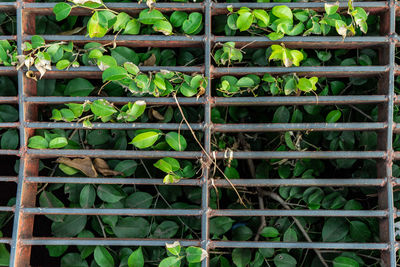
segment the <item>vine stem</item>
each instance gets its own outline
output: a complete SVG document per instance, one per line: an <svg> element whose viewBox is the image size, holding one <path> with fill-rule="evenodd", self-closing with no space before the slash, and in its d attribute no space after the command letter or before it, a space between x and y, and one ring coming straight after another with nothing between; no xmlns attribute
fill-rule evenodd
<svg viewBox="0 0 400 267"><path fill-rule="evenodd" d="M269 191L261 190L262 195L271 198L276 201L280 203L285 209L290 210L291 210L290 206L286 203L286 201L282 199L279 195L273 192ZM300 230L305 238L308 242L312 242L312 241L307 232L304 228L300 222L296 217L292 216L292 218L297 226ZM328 265L322 255L320 250L314 247L314 251L320 260L322 264L326 267L328 267Z"/></svg>
<svg viewBox="0 0 400 267"><path fill-rule="evenodd" d="M244 206L246 207L245 203L244 203L242 198L237 190L233 184L230 180L219 167L214 159L210 156L204 148L201 143L196 136L195 133L187 120L180 105L175 93L174 92L173 96L179 110L185 123L188 127L195 140L198 144L203 152L212 163L215 164L216 169L219 171L228 182L233 189L237 195L240 203Z"/></svg>

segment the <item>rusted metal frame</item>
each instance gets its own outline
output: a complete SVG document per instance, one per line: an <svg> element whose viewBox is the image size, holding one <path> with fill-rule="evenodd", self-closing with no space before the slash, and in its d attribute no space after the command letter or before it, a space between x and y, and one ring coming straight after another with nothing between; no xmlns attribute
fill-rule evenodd
<svg viewBox="0 0 400 267"><path fill-rule="evenodd" d="M0 129L3 128L17 128L21 125L20 124L19 122L1 122L0 125Z"/></svg>
<svg viewBox="0 0 400 267"><path fill-rule="evenodd" d="M16 96L4 96L0 97L0 104L18 104L18 97Z"/></svg>
<svg viewBox="0 0 400 267"><path fill-rule="evenodd" d="M306 130L318 131L366 131L383 130L387 128L387 124L378 122L376 123L264 123L266 124L260 123L232 124L213 124L212 128L214 132L267 132L290 131L308 131Z"/></svg>
<svg viewBox="0 0 400 267"><path fill-rule="evenodd" d="M16 182L18 181L18 177L12 177L0 176L0 182Z"/></svg>
<svg viewBox="0 0 400 267"><path fill-rule="evenodd" d="M183 159L199 159L203 157L203 153L199 151L148 151L126 150L102 150L98 149L92 150L55 149L54 149L27 149L26 154L33 158L54 158L62 156L67 157L91 157L114 158L126 158L155 159L163 157L173 157ZM339 158L364 159L384 159L387 155L386 151L251 151L247 152L243 151L234 151L232 154L233 158L240 159L252 158L255 159L269 159L274 158L278 159L289 158L293 159L308 158L330 159ZM216 152L211 156L217 159L226 159L226 152Z"/></svg>
<svg viewBox="0 0 400 267"><path fill-rule="evenodd" d="M320 105L349 104L377 104L387 102L387 98L386 95L348 95L344 96L282 96L248 97L232 97L228 98L220 97L210 97L208 100L212 106L250 106L259 105L257 106L289 105L316 104ZM153 97L101 97L95 96L81 97L45 96L26 96L24 102L38 104L49 104L76 103L82 103L86 101L94 101L100 99L104 99L115 104L125 104L129 102L133 102L139 100L145 101L147 105L176 105L175 99L171 97L161 97L157 98ZM178 101L180 105L203 105L206 101L206 97L177 97Z"/></svg>
<svg viewBox="0 0 400 267"><path fill-rule="evenodd" d="M165 246L166 243L172 243L175 241L179 241L182 246L200 246L200 240L174 239L130 239L108 238L53 238L33 237L35 238L24 239L24 238L20 240L21 244L26 246L53 245L76 245L89 246L93 245L98 246L125 246L129 247L136 246Z"/></svg>
<svg viewBox="0 0 400 267"><path fill-rule="evenodd" d="M22 69L18 70L18 93L20 128L20 165L18 177L17 194L16 201L12 240L10 258L10 266L30 266L30 261L31 247L23 245L20 241L23 238L31 238L33 229L34 219L34 215L24 215L21 210L24 205L24 207L35 206L36 196L36 184L29 183L25 183L24 179L26 175L37 175L38 169L38 160L34 159L30 159L26 152L27 137L29 136L30 130L25 127L26 121L33 119L37 116L37 109L32 106L26 105L24 99L27 91L30 94L36 94L36 83L32 80L26 78ZM22 55L22 48L23 36L27 30L35 31L35 19L26 15L23 10L23 0L17 0L17 41L18 53Z"/></svg>
<svg viewBox="0 0 400 267"><path fill-rule="evenodd" d="M210 213L211 216L266 216L280 217L282 216L315 217L375 217L379 218L386 217L389 213L385 210L322 210L309 210L305 209L293 210L273 210L269 209L265 210L255 209L237 209L233 210L225 209L221 209L217 210L212 210Z"/></svg>
<svg viewBox="0 0 400 267"><path fill-rule="evenodd" d="M213 132L274 132L291 130L292 131L304 131L308 130L319 131L351 131L360 130L366 131L383 130L387 128L387 124L378 122L376 123L286 123L264 124L260 123L232 124L210 124L207 126L212 128ZM190 130L187 125L175 123L92 123L91 129L130 129L134 128L139 129L150 129L171 130ZM80 129L87 130L88 128L84 127L82 123L69 122L27 122L25 127L35 129ZM192 130L203 130L205 127L205 123L190 123ZM3 126L0 122L0 128L12 128L18 126L18 124L6 124Z"/></svg>
<svg viewBox="0 0 400 267"><path fill-rule="evenodd" d="M188 126L184 124L174 123L92 123L91 129L126 129L149 129L172 130L189 130ZM59 122L27 122L26 125L27 128L36 129L79 129L88 130L88 128L83 126L83 123L77 123L73 122L69 123ZM194 130L202 130L205 126L201 123L193 123L190 127ZM2 126L0 123L0 129Z"/></svg>
<svg viewBox="0 0 400 267"><path fill-rule="evenodd" d="M350 250L388 250L388 244L384 243L351 243L353 242L345 243L337 243L305 242L274 242L252 241L210 241L210 247L215 248L241 248L245 247L252 248L285 248L292 249L290 248L313 249L327 249ZM396 266L394 265L387 265L390 266Z"/></svg>
<svg viewBox="0 0 400 267"><path fill-rule="evenodd" d="M366 187L384 187L388 179L372 178L342 178L309 179L290 179L284 180L280 178L270 179L259 179L245 178L232 180L231 183L236 186L254 187L275 186L329 186L334 187L338 186L343 187L357 187L361 186ZM89 184L115 184L138 185L152 185L175 186L201 186L201 179L183 179L175 184L164 184L163 179L151 178L105 178L97 179L99 178L76 177L43 177L45 176L31 177L29 176L25 178L25 182L30 183L66 183ZM213 184L217 187L231 187L231 184L227 181L223 179L216 179ZM13 177L10 177L8 181L13 181Z"/></svg>
<svg viewBox="0 0 400 267"><path fill-rule="evenodd" d="M381 62L383 61L388 64L389 70L387 74L383 75L378 88L379 93L386 93L388 97L388 102L380 105L378 105L378 117L380 121L387 120L387 129L386 133L378 133L378 150L386 150L386 156L382 159L377 161L377 167L378 177L386 178L387 182L378 193L378 208L387 210L389 215L385 218L380 220L379 231L380 229L380 240L387 243L389 249L382 251L381 257L386 266L395 266L396 264L395 242L394 231L394 210L392 176L392 158L393 113L394 83L395 60L394 56L395 52L395 40L389 37L389 41L380 56ZM381 25L382 25L381 30L392 36L395 32L395 1L393 0L387 1L390 8L388 13L382 16Z"/></svg>
<svg viewBox="0 0 400 267"><path fill-rule="evenodd" d="M203 175L201 180L202 186L202 198L201 207L202 211L201 222L201 247L209 253L209 192L208 183L210 179L211 171L210 167L212 163L209 157L211 154L211 140L212 136L211 127L212 122L211 119L211 105L212 89L211 85L212 81L212 70L211 53L212 49L211 45L212 23L212 19L211 12L213 4L211 0L204 0L205 8L204 52L205 76L208 80L205 92L206 101L204 107L204 121L205 125L204 132L204 151L207 155L203 153L202 166ZM208 267L209 265L210 258L206 257L201 264L202 267Z"/></svg>
<svg viewBox="0 0 400 267"><path fill-rule="evenodd" d="M138 209L126 208L120 209L98 208L22 208L22 212L25 214L39 215L52 214L59 214L82 215L99 215L122 216L199 216L202 214L202 210L196 209Z"/></svg>

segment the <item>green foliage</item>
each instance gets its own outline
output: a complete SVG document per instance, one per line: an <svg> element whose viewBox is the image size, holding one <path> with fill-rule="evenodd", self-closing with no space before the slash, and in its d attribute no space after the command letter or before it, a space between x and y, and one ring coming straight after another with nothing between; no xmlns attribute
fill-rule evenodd
<svg viewBox="0 0 400 267"><path fill-rule="evenodd" d="M253 10L247 7L241 7L238 11L233 11L232 7L228 7L229 12L226 25L233 34L238 30L241 32L246 31L253 35L260 34L267 34L268 38L272 40L282 39L285 35L294 36L300 35L307 36L312 34L317 35L326 35L337 34L343 37L357 35L356 29L365 34L366 34L368 29L367 21L368 15L364 9L359 7L354 8L350 3L347 12L340 12L338 3L331 4L325 3L325 13L322 14L316 11L308 9L297 9L291 10L288 6L282 5L274 6L271 10L255 9ZM333 33L334 29L337 32Z"/></svg>

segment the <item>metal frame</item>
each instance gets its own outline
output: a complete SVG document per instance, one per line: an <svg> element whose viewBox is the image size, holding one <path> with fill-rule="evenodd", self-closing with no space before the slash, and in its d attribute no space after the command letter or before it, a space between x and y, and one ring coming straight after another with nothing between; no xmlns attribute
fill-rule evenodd
<svg viewBox="0 0 400 267"><path fill-rule="evenodd" d="M396 13L400 10L398 3L393 0L370 2L357 2L353 5L366 8L368 12L381 14L381 36L349 37L344 40L340 37L288 37L274 42L264 37L226 37L212 35L212 15L225 14L227 5L231 5L235 8L246 6L253 8L269 8L283 3L216 3L206 0L202 3L156 3L155 7L163 11L169 11L178 9L203 12L205 20L204 34L200 36L118 36L117 44L135 47L144 46L176 47L193 46L204 47L204 65L200 67L142 67L143 72L164 69L202 73L210 79L204 96L197 98L178 98L180 105L204 106L204 122L191 124L193 129L204 132L204 145L206 153L214 155L216 159L224 159L226 155L222 152L212 153L211 136L213 132L262 132L312 129L319 131L371 130L378 132L378 151L275 152L271 151L233 152L233 158L241 159L298 158L316 158L325 159L342 158L377 159L378 177L371 179L359 179L342 177L327 179L291 179L287 180L273 179L239 179L231 181L234 185L254 187L273 186L370 186L379 188L379 209L373 211L315 210L212 210L209 206L209 190L212 178L208 167L204 165L201 179L182 180L178 186L199 186L202 190L202 202L200 208L195 210L125 209L77 209L37 208L35 203L38 183L70 183L162 185L162 179L132 178L124 179L108 178L100 179L81 177L38 177L38 159L62 156L73 157L82 156L112 158L156 158L168 156L180 158L207 160L206 154L199 151L174 152L170 151L62 150L35 150L27 148L27 140L37 128L83 128L80 124L36 122L38 106L98 99L100 97L36 97L36 82L25 78L24 70L17 71L11 67L0 67L0 75L18 75L18 97L0 97L0 104L19 104L19 123L0 123L0 128L18 128L20 136L20 150L0 150L0 155L12 155L21 158L18 177L0 176L0 182L17 182L17 199L15 207L0 207L0 211L10 211L15 213L12 238L0 238L0 243L11 244L10 266L29 266L32 246L47 245L164 246L169 240L99 238L89 239L32 237L34 215L55 214L95 214L153 216L199 216L201 220L201 240L180 240L183 246L200 246L209 251L213 249L242 247L257 248L299 248L380 250L386 266L396 266L396 251L399 245L395 239L394 220L398 213L393 204L393 187L400 183L399 179L392 178L392 160L400 160L400 152L392 152L392 134L400 131L400 127L393 123L393 107L400 102L394 93L394 76L400 73L395 61L395 48L398 44L399 38L395 32ZM308 243L211 241L209 234L209 218L216 216L294 216L373 217L380 218L380 243ZM213 66L210 55L214 43L232 41L257 47L283 42L289 46L313 48L347 48L376 47L380 49L381 65L364 67L297 67L289 68L271 67L229 68ZM377 76L380 80L377 95L342 96L323 96L318 98L311 96L271 97L249 97L227 98L213 96L211 90L212 78L228 74L237 75L249 73L261 73L284 74L293 72L303 75L338 77L363 76ZM213 124L211 120L211 109L216 106L241 106L256 105L263 106L318 103L322 105L337 104L376 104L379 108L379 123L342 123L332 124L318 123L276 124ZM0 39L16 40L19 54L23 43L35 34L34 24L36 14L51 14L54 3L33 3L29 0L0 3L0 10L5 11L15 10L17 18L17 36L0 36ZM93 123L95 129L159 128L167 130L178 129L180 125L172 123ZM51 70L44 78L59 78L82 77L96 79L101 78L101 73L95 67L82 67L65 71ZM144 98L108 97L109 101L120 104L139 99L143 99L149 104L176 105L174 98ZM84 36L44 35L47 41L72 40L77 43L92 41L107 42L114 39L111 35L100 39L90 39ZM111 8L137 13L138 9L146 8L145 4L127 3L109 3ZM324 3L310 2L306 3L286 3L289 7L323 9ZM219 187L229 187L228 181L215 179L213 185ZM88 14L88 10L74 10L75 14L83 15ZM202 262L203 267L208 266L209 259ZM346 3L341 3L341 7L347 7ZM189 129L183 125L183 131Z"/></svg>

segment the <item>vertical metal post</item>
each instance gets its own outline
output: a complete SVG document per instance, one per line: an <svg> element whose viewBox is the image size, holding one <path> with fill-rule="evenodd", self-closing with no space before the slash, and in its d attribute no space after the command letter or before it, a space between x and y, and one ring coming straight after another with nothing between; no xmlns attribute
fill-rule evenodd
<svg viewBox="0 0 400 267"><path fill-rule="evenodd" d="M204 121L205 123L204 148L207 154L211 156L211 96L212 98L211 91L211 42L211 0L205 0L205 30L204 35L205 57L205 77L208 79L205 95L206 100L204 109L205 109ZM208 185L210 170L209 166L210 162L209 158L205 154L203 158L208 164L204 164L203 170L202 187L202 216L201 220L202 224L201 243L203 249L205 249L208 253L209 241L209 190ZM209 258L206 258L202 263L202 267L209 267Z"/></svg>

